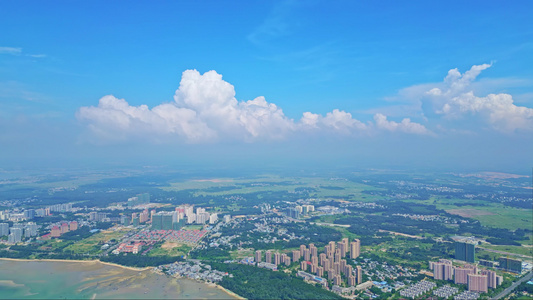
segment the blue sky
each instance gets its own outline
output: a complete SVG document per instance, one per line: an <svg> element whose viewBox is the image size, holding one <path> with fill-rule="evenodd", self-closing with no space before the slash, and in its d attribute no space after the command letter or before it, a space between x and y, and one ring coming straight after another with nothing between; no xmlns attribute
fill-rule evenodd
<svg viewBox="0 0 533 300"><path fill-rule="evenodd" d="M215 161L226 155L253 160L258 153L271 159L302 157L302 164L328 159L342 166L346 161L400 165L455 164L471 163L473 168L519 169L533 164L533 3L529 1L500 2L496 1L456 1L437 3L430 1L238 1L160 1L93 1L81 2L5 1L0 3L0 152L3 160L15 165L47 158L93 161L138 160L155 154L165 161L191 156Z"/></svg>

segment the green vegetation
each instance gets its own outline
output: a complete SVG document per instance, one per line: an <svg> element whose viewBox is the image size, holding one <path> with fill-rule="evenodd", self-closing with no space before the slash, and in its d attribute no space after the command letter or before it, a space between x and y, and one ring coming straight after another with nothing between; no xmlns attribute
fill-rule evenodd
<svg viewBox="0 0 533 300"><path fill-rule="evenodd" d="M233 278L225 276L220 285L248 299L342 299L340 296L316 286L306 283L301 279L293 277L283 272L276 272L247 265L233 264L212 263L212 268L232 274Z"/></svg>

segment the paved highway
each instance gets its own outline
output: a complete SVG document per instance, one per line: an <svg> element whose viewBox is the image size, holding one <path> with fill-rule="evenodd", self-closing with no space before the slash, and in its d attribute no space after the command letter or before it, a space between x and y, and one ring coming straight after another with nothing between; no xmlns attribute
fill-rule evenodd
<svg viewBox="0 0 533 300"><path fill-rule="evenodd" d="M531 271L518 281L513 283L512 285L503 291L499 294L494 297L494 299L499 299L504 297L507 295L519 285L523 282L529 280L533 277L533 271Z"/></svg>

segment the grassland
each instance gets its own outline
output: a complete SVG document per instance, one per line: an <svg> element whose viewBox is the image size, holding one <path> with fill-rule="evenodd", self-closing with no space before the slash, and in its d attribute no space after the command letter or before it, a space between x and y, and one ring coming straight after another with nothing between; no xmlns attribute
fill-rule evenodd
<svg viewBox="0 0 533 300"><path fill-rule="evenodd" d="M65 250L71 252L75 254L85 254L83 253L97 254L101 253L100 247L102 243L106 243L113 239L118 241L131 229L123 228L115 231L101 231L87 238L65 247Z"/></svg>
<svg viewBox="0 0 533 300"><path fill-rule="evenodd" d="M147 254L150 256L182 256L187 255L192 248L192 247L185 244L166 242L164 244L159 247L153 249Z"/></svg>
<svg viewBox="0 0 533 300"><path fill-rule="evenodd" d="M412 202L430 205L435 205L437 209L441 209L447 211L448 213L460 215L464 217L471 218L480 221L482 225L492 227L514 230L518 228L527 229L531 229L533 222L533 215L531 210L511 207L499 203L477 200L460 199L456 198L449 199L436 197L433 197L427 200L409 200L406 202ZM467 204L459 207L455 204L457 203Z"/></svg>
<svg viewBox="0 0 533 300"><path fill-rule="evenodd" d="M332 180L325 178L307 177L303 178L297 177L285 178L277 176L263 176L250 179L237 179L225 178L198 180L192 180L181 182L171 182L169 186L160 188L166 191L195 190L194 195L213 196L225 196L263 192L286 192L293 193L300 189L309 189L309 196L319 198L338 197L362 201L372 201L376 200L376 196L362 193L364 191L376 190L377 188L367 185L344 180Z"/></svg>

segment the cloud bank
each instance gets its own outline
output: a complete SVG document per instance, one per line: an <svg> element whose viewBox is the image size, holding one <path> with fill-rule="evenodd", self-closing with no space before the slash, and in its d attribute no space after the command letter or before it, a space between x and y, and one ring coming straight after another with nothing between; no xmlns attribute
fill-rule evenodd
<svg viewBox="0 0 533 300"><path fill-rule="evenodd" d="M174 96L174 102L161 104L151 109L146 105L132 106L123 99L119 99L111 95L104 96L100 100L98 106L82 107L77 113L77 118L86 124L92 133L100 140L115 141L127 140L136 137L158 141L169 139L195 143L215 142L221 140L238 140L248 142L263 140L278 140L285 139L294 134L305 132L332 132L343 135L369 134L381 130L420 134L430 133L424 126L405 119L400 123L389 121L383 114L375 115L376 124L362 122L352 117L351 113L336 109L324 116L309 112L304 112L302 118L298 121L288 118L276 104L267 102L263 96L247 101L238 101L235 97L234 87L223 79L215 70L201 74L195 70L186 70L183 74L179 87Z"/></svg>
<svg viewBox="0 0 533 300"><path fill-rule="evenodd" d="M482 65L475 65L468 71L462 74L456 69L450 70L444 81L445 86L440 88L436 87L428 91L427 94L434 105L435 109L435 113L442 115L446 118L451 119L458 119L462 118L466 115L474 115L479 116L487 122L496 130L504 132L513 132L519 130L524 130L528 131L533 130L533 109L527 107L515 105L512 96L504 93L496 94L492 94L482 97L476 96L474 92L471 88L471 84L482 71L492 66L488 64Z"/></svg>
<svg viewBox="0 0 533 300"><path fill-rule="evenodd" d="M132 106L125 100L109 95L102 97L97 106L81 107L77 113L77 118L86 125L94 139L99 142L117 142L138 139L156 142L176 141L190 143L210 143L222 141L241 141L248 142L281 140L296 136L309 135L336 135L346 137L377 135L381 133L429 136L437 135L424 125L414 122L409 118L404 118L400 121L389 120L388 116L381 112L375 112L371 120L364 122L353 117L351 113L339 109L335 109L323 115L306 111L299 120L294 120L286 116L280 107L261 96L249 101L240 101L236 99L234 86L223 80L221 75L214 70L201 74L195 70L185 70L179 86L175 93L173 102L161 104L150 109L147 105ZM515 105L512 96L508 94L491 94L484 96L475 95L472 84L483 70L490 68L490 64L475 65L463 74L456 69L450 70L442 83L427 84L405 89L410 92L405 94L421 107L420 117L439 131L446 131L448 126L452 127L461 119L468 124L462 124L463 128L450 128L449 132L470 131L468 127L483 128L487 125L498 132L507 133L533 130L533 108Z"/></svg>

